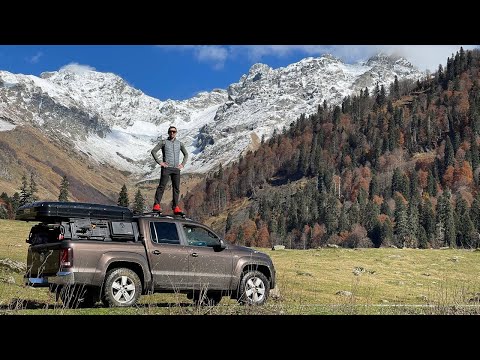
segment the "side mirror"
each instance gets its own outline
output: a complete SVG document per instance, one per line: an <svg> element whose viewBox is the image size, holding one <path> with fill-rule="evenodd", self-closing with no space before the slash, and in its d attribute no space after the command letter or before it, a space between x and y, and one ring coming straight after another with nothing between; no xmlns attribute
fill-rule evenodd
<svg viewBox="0 0 480 360"><path fill-rule="evenodd" d="M226 245L223 239L219 239L218 245L217 243L215 246L215 248L220 249L225 249L226 247Z"/></svg>

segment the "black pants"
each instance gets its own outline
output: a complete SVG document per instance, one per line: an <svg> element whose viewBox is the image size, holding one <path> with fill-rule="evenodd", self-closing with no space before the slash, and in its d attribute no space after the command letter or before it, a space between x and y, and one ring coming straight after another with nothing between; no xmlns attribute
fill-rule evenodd
<svg viewBox="0 0 480 360"><path fill-rule="evenodd" d="M180 184L180 169L172 167L163 167L161 170L161 175L159 183L155 195L155 204L160 204L164 193L165 187L168 181L168 177L170 177L172 181L173 202L172 209L178 205L179 196L180 192L179 188Z"/></svg>

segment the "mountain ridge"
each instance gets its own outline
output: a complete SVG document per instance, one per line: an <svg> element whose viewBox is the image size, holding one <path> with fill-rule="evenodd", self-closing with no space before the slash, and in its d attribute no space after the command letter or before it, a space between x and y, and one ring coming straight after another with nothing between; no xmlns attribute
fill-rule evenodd
<svg viewBox="0 0 480 360"><path fill-rule="evenodd" d="M41 73L40 77L0 71L0 131L9 131L16 126L30 125L42 131L47 137L58 139L69 144L93 163L98 165L107 164L129 175L137 181L158 179L159 170L151 159L150 151L160 137L165 136L167 128L173 123L179 129L179 139L185 143L191 155L184 172L203 174L217 167L221 163L224 167L249 150L262 138L268 139L274 131L286 127L303 113L312 113L325 101L331 105L339 104L344 97L355 93L366 87L373 89L377 82L387 88L394 78L416 80L424 76L407 59L379 54L365 61L347 65L338 58L328 54L320 57L309 57L287 66L274 69L265 64L259 63L252 65L247 73L226 89L217 89L207 92L201 92L188 100L160 100L149 96L131 86L119 76L112 73L101 73L87 67L72 65L66 66L57 71Z"/></svg>

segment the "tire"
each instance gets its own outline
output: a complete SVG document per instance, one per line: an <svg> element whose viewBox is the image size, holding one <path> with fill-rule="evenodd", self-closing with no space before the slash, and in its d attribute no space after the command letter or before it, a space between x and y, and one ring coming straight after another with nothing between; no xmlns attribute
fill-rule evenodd
<svg viewBox="0 0 480 360"><path fill-rule="evenodd" d="M256 270L252 270L244 273L241 281L238 293L237 300L239 303L249 305L263 305L267 300L269 295L270 289L270 284L268 280L262 272Z"/></svg>
<svg viewBox="0 0 480 360"><path fill-rule="evenodd" d="M106 276L103 291L103 301L106 306L111 307L127 307L135 305L139 298L142 292L142 284L137 274L133 271L127 268L117 268L109 271Z"/></svg>
<svg viewBox="0 0 480 360"><path fill-rule="evenodd" d="M206 293L203 291L195 291L193 294L193 301L196 306L216 306L221 301L222 297L222 293L219 291L207 291Z"/></svg>
<svg viewBox="0 0 480 360"><path fill-rule="evenodd" d="M89 308L93 307L98 300L98 290L84 285L70 285L68 286L64 286L57 289L58 295L62 302L64 307L69 309L82 308Z"/></svg>

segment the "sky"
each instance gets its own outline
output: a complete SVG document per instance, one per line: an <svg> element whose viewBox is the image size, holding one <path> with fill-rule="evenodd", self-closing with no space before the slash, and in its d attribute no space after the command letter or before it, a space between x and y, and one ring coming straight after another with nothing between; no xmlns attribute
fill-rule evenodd
<svg viewBox="0 0 480 360"><path fill-rule="evenodd" d="M458 51L461 46L465 49L479 48L479 45L232 45L72 45L0 45L0 70L38 76L45 71L56 71L67 65L76 64L101 72L109 72L119 75L131 85L147 94L163 101L169 99L180 100L187 99L202 91L210 91L216 88L226 89L230 84L238 82L241 76L247 73L252 65L259 62L264 63L273 68L283 67L309 56L317 57L328 53L338 57L347 63L354 63L381 52L400 55L405 57L421 70L437 71L439 64L446 65L447 58Z"/></svg>

